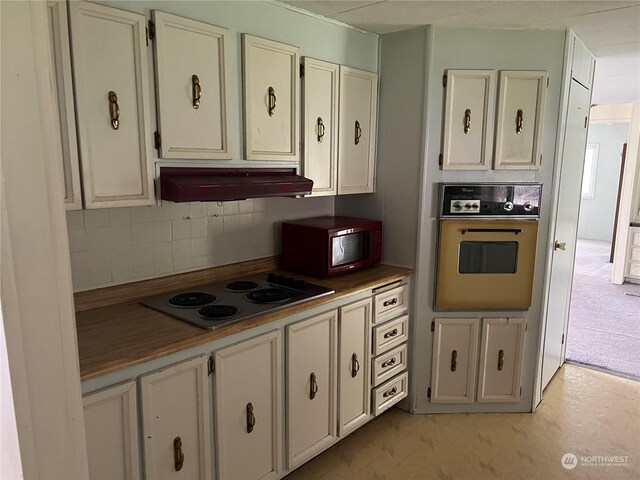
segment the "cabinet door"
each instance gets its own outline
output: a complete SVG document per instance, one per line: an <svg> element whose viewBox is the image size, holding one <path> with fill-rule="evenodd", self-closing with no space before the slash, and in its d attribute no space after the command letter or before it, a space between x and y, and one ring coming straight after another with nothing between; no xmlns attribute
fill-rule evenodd
<svg viewBox="0 0 640 480"><path fill-rule="evenodd" d="M495 160L494 169L535 170L540 166L541 147L544 115L547 87L547 71L501 71L500 76L500 85L496 140Z"/></svg>
<svg viewBox="0 0 640 480"><path fill-rule="evenodd" d="M478 318L443 318L435 320L432 366L431 401L435 403L470 403L474 401L477 350Z"/></svg>
<svg viewBox="0 0 640 480"><path fill-rule="evenodd" d="M245 155L247 160L299 161L299 48L249 35L243 33L244 91Z"/></svg>
<svg viewBox="0 0 640 480"><path fill-rule="evenodd" d="M275 331L221 350L215 353L215 380L216 432L219 478L244 480L276 478L281 470L282 442L281 361L281 350L280 331Z"/></svg>
<svg viewBox="0 0 640 480"><path fill-rule="evenodd" d="M338 120L339 65L308 58L304 58L303 95L303 136L304 146L303 165L304 175L314 181L312 196L333 195L337 193Z"/></svg>
<svg viewBox="0 0 640 480"><path fill-rule="evenodd" d="M336 335L337 311L332 311L287 327L287 428L288 468L295 468L330 445L336 439Z"/></svg>
<svg viewBox="0 0 640 480"><path fill-rule="evenodd" d="M161 136L160 157L165 158L230 159L231 155L227 122L227 111L226 50L228 42L228 30L223 28L153 10L156 31L155 46L156 83L159 129Z"/></svg>
<svg viewBox="0 0 640 480"><path fill-rule="evenodd" d="M77 210L82 209L82 197L80 183L79 161L77 148L76 125L73 98L73 91L69 37L69 31L66 2L59 0L47 2L47 8L50 31L50 37L51 57L53 61L53 76L58 116L58 126L60 134L65 193L65 205L67 210Z"/></svg>
<svg viewBox="0 0 640 480"><path fill-rule="evenodd" d="M371 298L340 308L339 329L338 387L339 406L338 411L338 434L342 436L357 428L370 418L370 387L369 374L372 303Z"/></svg>
<svg viewBox="0 0 640 480"><path fill-rule="evenodd" d="M150 133L145 16L87 2L75 1L69 3L71 22L73 65L76 91L76 106L85 209L124 206L150 205L154 203Z"/></svg>
<svg viewBox="0 0 640 480"><path fill-rule="evenodd" d="M202 356L141 377L142 405L145 469L147 479L211 479L210 424L210 412L209 387L207 368L208 356Z"/></svg>
<svg viewBox="0 0 640 480"><path fill-rule="evenodd" d="M127 383L86 395L83 400L86 438L89 469L89 475L92 480L112 480L121 479L132 480L140 478L138 426L136 399L136 386L134 382Z"/></svg>
<svg viewBox="0 0 640 480"><path fill-rule="evenodd" d="M484 318L483 322L480 361L480 371L478 385L478 402L518 402L520 397L521 376L526 318Z"/></svg>
<svg viewBox="0 0 640 480"><path fill-rule="evenodd" d="M443 170L484 170L490 168L493 139L493 126L495 95L495 72L484 70L448 70L447 74L443 146L443 157L442 166Z"/></svg>
<svg viewBox="0 0 640 480"><path fill-rule="evenodd" d="M347 67L341 65L340 72L339 142L338 161L338 194L370 193L374 191L377 92L378 77L376 74Z"/></svg>

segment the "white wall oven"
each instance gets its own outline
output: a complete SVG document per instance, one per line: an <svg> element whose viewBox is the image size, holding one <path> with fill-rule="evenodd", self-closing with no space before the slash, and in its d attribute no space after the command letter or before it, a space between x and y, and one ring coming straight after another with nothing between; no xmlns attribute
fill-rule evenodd
<svg viewBox="0 0 640 480"><path fill-rule="evenodd" d="M539 212L542 185L538 184L440 184L440 206L435 303L435 310L527 310L531 305L537 240Z"/></svg>

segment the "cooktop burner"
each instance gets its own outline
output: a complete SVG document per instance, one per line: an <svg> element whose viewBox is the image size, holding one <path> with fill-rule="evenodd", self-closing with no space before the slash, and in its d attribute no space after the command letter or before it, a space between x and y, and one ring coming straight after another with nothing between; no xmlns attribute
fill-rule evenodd
<svg viewBox="0 0 640 480"><path fill-rule="evenodd" d="M332 289L309 283L303 280L274 273L266 274L247 276L213 284L203 285L196 288L159 295L143 299L142 304L170 316L205 329L213 329L249 318L267 311L271 311L333 293Z"/></svg>
<svg viewBox="0 0 640 480"><path fill-rule="evenodd" d="M225 319L233 316L237 314L239 308L229 305L210 305L199 309L198 314L202 317L206 319Z"/></svg>
<svg viewBox="0 0 640 480"><path fill-rule="evenodd" d="M267 288L254 291L247 294L247 299L252 302L259 303L279 303L289 299L292 295L290 292L282 288Z"/></svg>
<svg viewBox="0 0 640 480"><path fill-rule="evenodd" d="M168 303L173 306L178 307L189 308L201 306L212 303L217 299L214 295L208 293L198 292L186 292L174 296L169 299Z"/></svg>
<svg viewBox="0 0 640 480"><path fill-rule="evenodd" d="M237 292L245 292L257 289L259 287L258 283L251 281L242 280L236 281L230 283L226 285L226 289L230 291Z"/></svg>

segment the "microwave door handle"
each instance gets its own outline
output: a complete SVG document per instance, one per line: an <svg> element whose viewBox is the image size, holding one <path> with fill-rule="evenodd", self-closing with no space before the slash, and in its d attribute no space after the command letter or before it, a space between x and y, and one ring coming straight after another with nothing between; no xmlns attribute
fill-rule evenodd
<svg viewBox="0 0 640 480"><path fill-rule="evenodd" d="M472 233L512 233L516 235L522 233L522 229L502 229L480 228L470 228L466 229L461 229L461 234Z"/></svg>

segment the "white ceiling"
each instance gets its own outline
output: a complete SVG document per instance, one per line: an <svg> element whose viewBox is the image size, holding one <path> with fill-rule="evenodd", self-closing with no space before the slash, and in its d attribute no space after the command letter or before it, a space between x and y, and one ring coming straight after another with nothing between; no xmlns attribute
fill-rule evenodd
<svg viewBox="0 0 640 480"><path fill-rule="evenodd" d="M640 100L640 1L572 1L558 0L536 1L451 0L445 1L419 0L341 0L285 0L285 3L376 33L383 34L423 25L452 27L505 28L562 28L571 27L598 59L593 99L594 103L620 103Z"/></svg>

